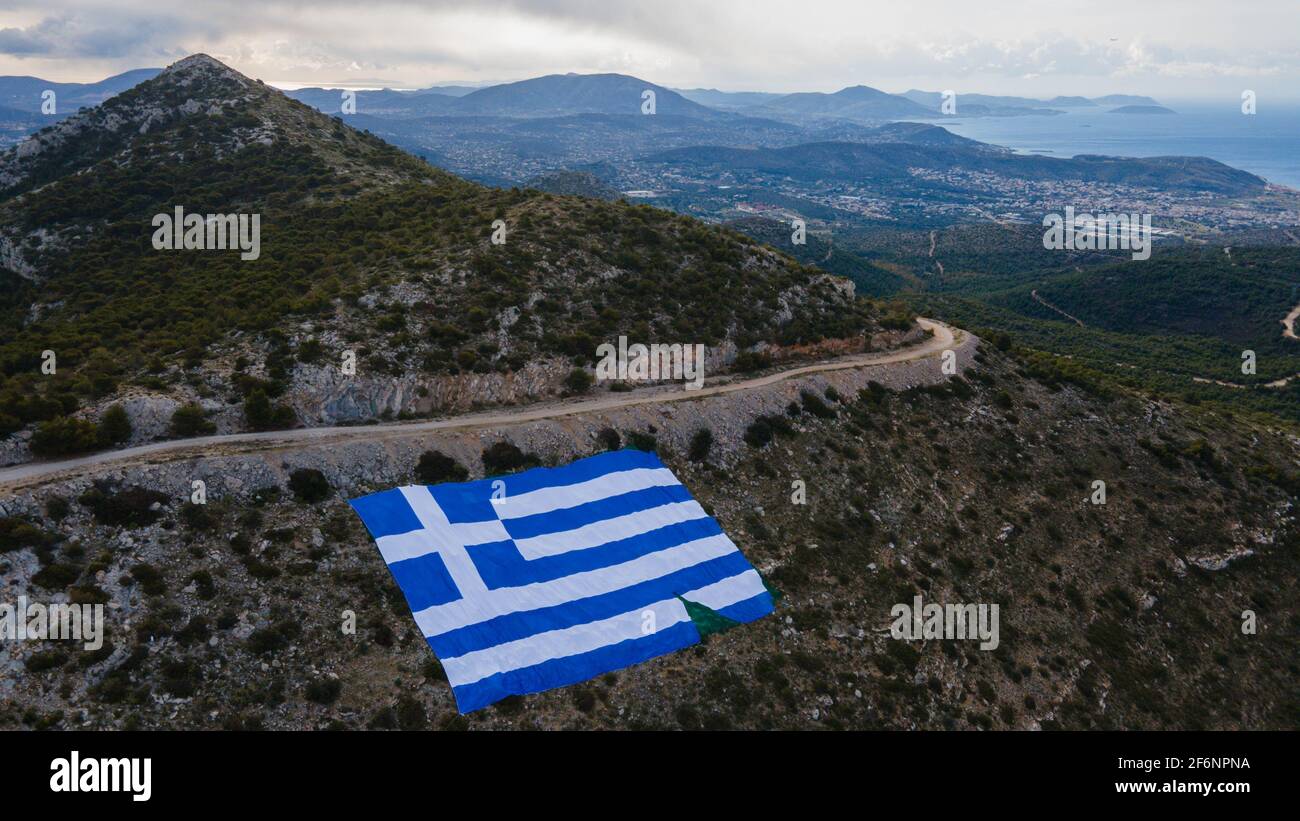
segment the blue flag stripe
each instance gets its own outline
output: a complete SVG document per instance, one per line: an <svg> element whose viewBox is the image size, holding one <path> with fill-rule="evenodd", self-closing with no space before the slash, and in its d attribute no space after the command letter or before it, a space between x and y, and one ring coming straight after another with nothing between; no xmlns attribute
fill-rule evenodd
<svg viewBox="0 0 1300 821"><path fill-rule="evenodd" d="M597 455L557 468L538 468L515 474L462 483L434 485L429 489L451 523L494 520L496 514L490 502L494 491L494 482L503 482L505 498L509 498L545 488L561 487L597 479L612 473L640 468L664 468L663 463L652 453L629 449Z"/></svg>
<svg viewBox="0 0 1300 821"><path fill-rule="evenodd" d="M769 593L764 592L750 598L721 608L715 611L725 617L738 622L747 623L758 619L774 611L774 603Z"/></svg>
<svg viewBox="0 0 1300 821"><path fill-rule="evenodd" d="M437 552L392 563L387 566L404 594L413 612L459 600L461 597L441 556Z"/></svg>
<svg viewBox="0 0 1300 821"><path fill-rule="evenodd" d="M461 713L472 712L510 695L534 693L583 681L612 670L619 669L698 643L699 633L692 622L686 621L639 639L625 641L582 654L555 659L533 666L500 673L467 685L452 688Z"/></svg>

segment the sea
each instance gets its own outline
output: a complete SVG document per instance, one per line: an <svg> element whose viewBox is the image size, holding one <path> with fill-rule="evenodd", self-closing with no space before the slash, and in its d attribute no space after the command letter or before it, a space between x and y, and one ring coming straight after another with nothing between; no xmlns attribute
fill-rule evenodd
<svg viewBox="0 0 1300 821"><path fill-rule="evenodd" d="M1064 114L943 120L937 123L961 136L1006 147L1025 153L1064 157L1086 154L1138 157L1171 155L1208 157L1255 174L1275 183L1300 190L1300 104L1269 105L1265 99L1258 102L1255 115L1242 114L1239 101L1215 105L1199 102L1161 101L1162 105L1177 112L1173 114L1119 114L1106 107L1064 109Z"/></svg>

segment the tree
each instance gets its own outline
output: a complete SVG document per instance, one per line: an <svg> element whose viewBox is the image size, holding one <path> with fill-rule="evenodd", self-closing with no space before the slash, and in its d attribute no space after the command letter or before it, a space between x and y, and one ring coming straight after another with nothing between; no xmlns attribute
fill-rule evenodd
<svg viewBox="0 0 1300 821"><path fill-rule="evenodd" d="M291 408L281 405L273 405L263 388L255 388L248 395L245 401L244 411L247 424L254 430L266 430L286 428L292 426L294 419L294 414Z"/></svg>
<svg viewBox="0 0 1300 821"><path fill-rule="evenodd" d="M106 445L119 444L128 440L132 433L132 426L129 418L122 404L114 404L104 414L100 421L100 435L102 443Z"/></svg>
<svg viewBox="0 0 1300 821"><path fill-rule="evenodd" d="M173 413L170 424L172 435L183 438L209 434L214 432L216 428L215 424L206 419L206 411L197 403L188 403L177 408Z"/></svg>
<svg viewBox="0 0 1300 821"><path fill-rule="evenodd" d="M454 459L436 450L430 450L421 454L415 471L417 479L423 484L430 485L450 481L464 481L468 476L468 470Z"/></svg>
<svg viewBox="0 0 1300 821"><path fill-rule="evenodd" d="M535 466L540 462L535 455L525 453L512 443L503 440L495 443L483 451L482 460L487 474L492 475L512 472L527 467Z"/></svg>
<svg viewBox="0 0 1300 821"><path fill-rule="evenodd" d="M584 394L589 390L594 381L593 377L587 370L575 367L565 379L564 384L566 389L569 394Z"/></svg>
<svg viewBox="0 0 1300 821"><path fill-rule="evenodd" d="M98 425L91 421L78 418L60 416L42 423L34 433L30 446L35 455L44 457L65 455L90 451L99 447L100 442Z"/></svg>
<svg viewBox="0 0 1300 821"><path fill-rule="evenodd" d="M691 441L689 449L688 457L691 461L698 462L704 462L707 458L714 440L713 434L709 428L701 428L694 435Z"/></svg>
<svg viewBox="0 0 1300 821"><path fill-rule="evenodd" d="M313 469L304 468L295 470L290 474L289 487L299 501L310 504L322 501L329 496L331 489L327 479L321 471Z"/></svg>

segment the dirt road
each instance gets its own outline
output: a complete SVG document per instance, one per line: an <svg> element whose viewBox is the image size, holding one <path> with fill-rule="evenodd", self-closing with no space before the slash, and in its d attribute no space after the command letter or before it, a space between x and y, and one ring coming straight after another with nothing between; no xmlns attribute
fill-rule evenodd
<svg viewBox="0 0 1300 821"><path fill-rule="evenodd" d="M295 444L314 445L405 437L426 431L505 427L528 422L610 410L637 405L687 401L709 396L751 390L807 374L869 366L878 367L934 356L958 343L965 333L934 320L918 319L920 325L934 334L922 343L895 351L859 354L792 368L759 377L738 380L687 391L678 386L652 388L630 393L604 394L598 398L540 404L516 411L500 409L437 420L219 435L159 442L58 461L33 462L0 469L0 492L56 477L64 478L108 466L117 467L130 462L155 463L220 454L291 448Z"/></svg>

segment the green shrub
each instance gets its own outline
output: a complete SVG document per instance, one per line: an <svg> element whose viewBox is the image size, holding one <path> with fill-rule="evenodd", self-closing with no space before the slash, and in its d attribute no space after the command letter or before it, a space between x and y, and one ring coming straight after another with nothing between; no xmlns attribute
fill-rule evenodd
<svg viewBox="0 0 1300 821"><path fill-rule="evenodd" d="M324 474L319 470L307 468L300 468L292 472L289 479L289 487L298 501L308 504L312 504L325 500L331 494L331 488Z"/></svg>
<svg viewBox="0 0 1300 821"><path fill-rule="evenodd" d="M436 450L424 451L420 456L415 470L416 478L421 484L430 485L446 482L459 482L468 479L468 470L454 459Z"/></svg>
<svg viewBox="0 0 1300 821"><path fill-rule="evenodd" d="M251 429L258 431L281 429L291 427L297 419L290 407L277 404L273 405L264 389L256 388L250 392L244 403L244 413L246 422Z"/></svg>
<svg viewBox="0 0 1300 821"><path fill-rule="evenodd" d="M605 427L600 430L597 435L598 442L608 451L618 450L621 446L621 438L617 431L610 427Z"/></svg>
<svg viewBox="0 0 1300 821"><path fill-rule="evenodd" d="M101 442L104 446L119 444L128 440L132 433L132 426L124 407L120 404L114 404L105 412L100 421L99 432Z"/></svg>
<svg viewBox="0 0 1300 821"><path fill-rule="evenodd" d="M334 678L324 678L313 681L307 685L305 695L308 700L321 705L329 705L336 701L342 693L342 682Z"/></svg>
<svg viewBox="0 0 1300 821"><path fill-rule="evenodd" d="M746 443L757 448L761 448L770 443L774 436L778 434L785 436L793 435L794 430L786 419L780 416L772 415L758 416L747 428L743 438Z"/></svg>
<svg viewBox="0 0 1300 821"><path fill-rule="evenodd" d="M60 416L42 423L34 433L30 445L32 452L39 457L53 457L88 452L99 448L102 442L99 426L93 422L78 418Z"/></svg>
<svg viewBox="0 0 1300 821"><path fill-rule="evenodd" d="M87 490L77 501L91 511L95 519L102 524L129 527L140 527L152 524L161 517L163 508L170 499L164 494L136 486L132 486L118 492L109 492L97 487Z"/></svg>
<svg viewBox="0 0 1300 821"><path fill-rule="evenodd" d="M525 453L512 443L502 440L485 449L482 454L482 461L487 475L495 475L517 471L525 468L537 466L540 462L535 455Z"/></svg>
<svg viewBox="0 0 1300 821"><path fill-rule="evenodd" d="M691 461L698 462L704 462L707 458L711 449L714 439L713 435L710 429L706 428L702 428L695 433L691 440L688 453L688 457Z"/></svg>
<svg viewBox="0 0 1300 821"><path fill-rule="evenodd" d="M188 403L177 408L173 413L170 423L171 434L180 438L185 438L210 434L216 431L215 424L206 419L206 412L198 403Z"/></svg>
<svg viewBox="0 0 1300 821"><path fill-rule="evenodd" d="M826 419L835 418L836 412L824 403L821 397L807 390L803 390L800 394L803 410L819 418Z"/></svg>
<svg viewBox="0 0 1300 821"><path fill-rule="evenodd" d="M578 395L586 393L591 387L594 381L593 376L587 370L579 368L575 368L569 374L564 381L564 385L567 393L571 395Z"/></svg>
<svg viewBox="0 0 1300 821"><path fill-rule="evenodd" d="M133 579L140 584L141 588L146 595L155 596L166 594L166 583L162 572L151 564L142 562L133 566L130 572Z"/></svg>
<svg viewBox="0 0 1300 821"><path fill-rule="evenodd" d="M0 517L0 554L25 548L38 548L50 545L57 541L57 537L22 519L14 517Z"/></svg>

